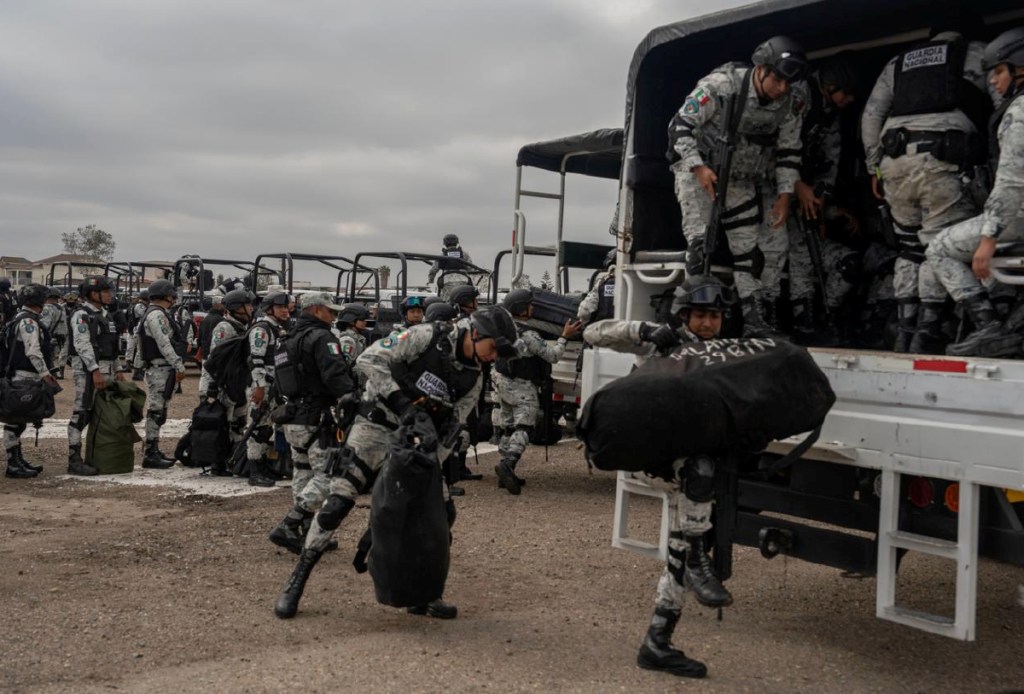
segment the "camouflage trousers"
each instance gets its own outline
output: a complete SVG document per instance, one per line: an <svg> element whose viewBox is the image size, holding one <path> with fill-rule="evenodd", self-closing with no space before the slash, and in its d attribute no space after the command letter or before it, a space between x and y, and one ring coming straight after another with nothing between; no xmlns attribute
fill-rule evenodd
<svg viewBox="0 0 1024 694"><path fill-rule="evenodd" d="M168 387L168 380L173 378L175 371L172 366L165 364L153 364L146 369L144 381L147 389L147 416L145 426L145 441L147 445L159 441L160 429L166 420L169 397L165 397L165 392L173 393L173 389Z"/></svg>
<svg viewBox="0 0 1024 694"><path fill-rule="evenodd" d="M712 502L696 502L686 497L681 488L679 482L670 482L636 473L650 485L669 493L669 522L668 559L659 579L656 592L656 607L677 610L683 606L686 590L683 583L685 559L689 539L702 536L712 528L711 520Z"/></svg>
<svg viewBox="0 0 1024 694"><path fill-rule="evenodd" d="M494 372L493 381L499 406L492 410L492 423L500 433L499 450L503 460L509 462L513 469L530 443L530 431L535 427L540 414L540 405L537 387L531 382L525 379L509 378Z"/></svg>
<svg viewBox="0 0 1024 694"><path fill-rule="evenodd" d="M92 403L85 402L87 392L93 391L90 384L91 374L85 371L81 357L72 357L72 376L74 388L74 398L72 415L68 422L67 433L69 446L81 446L83 433L88 423ZM116 366L114 361L102 360L97 362L100 372L108 384L113 382L116 372Z"/></svg>
<svg viewBox="0 0 1024 694"><path fill-rule="evenodd" d="M726 227L725 240L734 258L734 283L740 299L760 295L763 286L756 256L761 241L774 241L781 243L781 239L762 238L765 233L763 221L763 200L757 184L750 180L732 180L729 184L722 221ZM688 244L692 245L704 236L712 208L711 199L690 171L674 166L675 178L675 193L680 205L682 216L682 229Z"/></svg>
<svg viewBox="0 0 1024 694"><path fill-rule="evenodd" d="M981 215L960 222L938 233L929 246L926 254L927 262L934 269L935 284L922 285L921 299L925 301L943 301L947 291L958 303L986 292L991 295L1003 292L1014 293L1014 288L999 284L992 276L983 282L974 275L971 269L972 260L979 243L984 220ZM1024 218L1009 227L999 238L1000 242L1021 240L1024 236Z"/></svg>
<svg viewBox="0 0 1024 694"><path fill-rule="evenodd" d="M930 153L914 153L895 158L883 157L880 166L886 194L898 232L907 235L916 233L919 243L926 248L939 230L973 215L975 210L972 200L964 192L957 165L940 161ZM894 272L894 291L897 299L915 299L938 284L931 265L901 258L896 261Z"/></svg>
<svg viewBox="0 0 1024 694"><path fill-rule="evenodd" d="M272 443L274 427L270 419L270 412L278 404L268 399L264 401L266 407L256 423L258 428L246 443L246 451L248 460L257 460L265 456ZM253 425L257 409L252 403L251 399L254 388L251 386L246 388L246 430ZM266 429L270 429L268 438ZM268 439L264 441L258 439Z"/></svg>
<svg viewBox="0 0 1024 694"><path fill-rule="evenodd" d="M243 437L247 421L247 410L248 400L240 404L237 404L229 398L225 392L222 391L218 393L217 399L224 408L228 425L228 430L229 438L233 450Z"/></svg>
<svg viewBox="0 0 1024 694"><path fill-rule="evenodd" d="M4 424L3 429L3 441L5 450L9 451L13 448L20 444L20 438L28 426L24 424L12 425L14 424ZM13 382L31 380L38 380L39 376L35 373L16 371L11 378Z"/></svg>
<svg viewBox="0 0 1024 694"><path fill-rule="evenodd" d="M326 474L327 449L320 445L319 425L285 424L283 428L286 439L291 449L293 465L292 491L295 505L307 511L315 513L329 493L330 481Z"/></svg>

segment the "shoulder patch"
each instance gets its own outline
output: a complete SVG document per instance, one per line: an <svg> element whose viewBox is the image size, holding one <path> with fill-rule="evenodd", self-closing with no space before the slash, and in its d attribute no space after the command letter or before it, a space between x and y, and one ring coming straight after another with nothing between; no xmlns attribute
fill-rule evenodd
<svg viewBox="0 0 1024 694"><path fill-rule="evenodd" d="M396 343L396 339L392 336L389 336L383 339L378 343L381 348L388 349L394 347Z"/></svg>
<svg viewBox="0 0 1024 694"><path fill-rule="evenodd" d="M711 97L704 88L698 88L692 95L692 99L694 101L697 103L698 107L704 105L710 101ZM691 99L687 100L689 102Z"/></svg>
<svg viewBox="0 0 1024 694"><path fill-rule="evenodd" d="M32 320L25 319L22 324L22 328L25 333L30 334L35 331L35 324Z"/></svg>
<svg viewBox="0 0 1024 694"><path fill-rule="evenodd" d="M700 104L694 97L688 97L685 102L682 111L684 115L693 116L698 114L700 109Z"/></svg>
<svg viewBox="0 0 1024 694"><path fill-rule="evenodd" d="M800 96L794 95L792 99L792 106L794 115L798 115L803 112L805 104L804 99Z"/></svg>
<svg viewBox="0 0 1024 694"><path fill-rule="evenodd" d="M328 352L333 355L340 356L341 352L341 349L338 343L333 341L327 343Z"/></svg>
<svg viewBox="0 0 1024 694"><path fill-rule="evenodd" d="M347 356L351 356L354 352L354 346L350 342L346 341L346 342L341 343L341 353Z"/></svg>

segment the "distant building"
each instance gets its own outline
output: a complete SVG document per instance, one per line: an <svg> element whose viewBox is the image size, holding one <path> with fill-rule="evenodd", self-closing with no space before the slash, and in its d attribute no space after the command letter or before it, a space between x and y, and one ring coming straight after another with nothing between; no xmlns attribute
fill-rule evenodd
<svg viewBox="0 0 1024 694"><path fill-rule="evenodd" d="M14 289L33 283L53 285L63 288L76 288L88 275L105 274L106 263L89 256L63 253L34 261L18 256L0 256L0 276L9 278ZM154 280L163 278L165 272L158 268L150 268L136 284L137 288L147 286ZM144 261L150 265L172 265L167 261ZM109 276L116 277L121 273L112 271ZM115 265L125 266L126 262Z"/></svg>

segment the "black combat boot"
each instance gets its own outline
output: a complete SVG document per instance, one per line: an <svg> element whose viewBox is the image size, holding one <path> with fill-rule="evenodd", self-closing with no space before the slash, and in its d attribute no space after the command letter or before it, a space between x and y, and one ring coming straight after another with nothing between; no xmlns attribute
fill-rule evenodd
<svg viewBox="0 0 1024 694"><path fill-rule="evenodd" d="M42 465L38 465L31 463L24 458L22 445L19 443L16 447L16 454L18 461L21 466L30 470L36 473L41 473L44 469Z"/></svg>
<svg viewBox="0 0 1024 694"><path fill-rule="evenodd" d="M174 461L163 456L159 449L157 441L148 441L145 446L142 467L148 469L168 469L174 465Z"/></svg>
<svg viewBox="0 0 1024 694"><path fill-rule="evenodd" d="M425 605L408 607L406 612L416 615L423 615L439 619L453 619L457 617L458 612L457 607L440 599L437 599Z"/></svg>
<svg viewBox="0 0 1024 694"><path fill-rule="evenodd" d="M743 321L743 327L742 338L785 338L773 326L766 322L761 302L752 297L747 297L741 301Z"/></svg>
<svg viewBox="0 0 1024 694"><path fill-rule="evenodd" d="M671 638L680 616L680 612L663 608L656 608L652 616L650 625L637 656L637 665L644 669L662 671L681 677L704 678L707 673L707 668L703 663L687 657L684 653L671 645Z"/></svg>
<svg viewBox="0 0 1024 694"><path fill-rule="evenodd" d="M254 460L250 458L249 465L250 472L248 482L249 486L268 487L273 487L276 483L275 479L267 473L267 466L264 458Z"/></svg>
<svg viewBox="0 0 1024 694"><path fill-rule="evenodd" d="M686 538L689 545L686 555L684 571L684 585L693 592L694 596L699 603L708 607L724 607L732 604L733 598L715 574L711 565L711 560L705 550L703 536Z"/></svg>
<svg viewBox="0 0 1024 694"><path fill-rule="evenodd" d="M305 536L314 514L296 506L291 510L269 534L268 539L274 544L298 555L302 552Z"/></svg>
<svg viewBox="0 0 1024 694"><path fill-rule="evenodd" d="M322 551L304 548L300 554L298 562L285 587L277 600L274 610L276 616L282 619L287 619L295 616L307 581L312 571L322 556Z"/></svg>
<svg viewBox="0 0 1024 694"><path fill-rule="evenodd" d="M215 461L210 465L209 475L219 477L229 477L233 476L232 471L228 469L225 461Z"/></svg>
<svg viewBox="0 0 1024 694"><path fill-rule="evenodd" d="M512 495L520 495L522 486L519 479L514 473L514 466L517 461L515 458L505 456L502 460L494 469L499 481L499 487L503 488Z"/></svg>
<svg viewBox="0 0 1024 694"><path fill-rule="evenodd" d="M1019 354L1021 349L1021 336L1006 327L998 318L993 306L984 295L979 295L961 302L964 311L970 318L976 329L967 338L949 346L945 349L946 354L953 356L971 356L992 357L1015 356Z"/></svg>
<svg viewBox="0 0 1024 694"><path fill-rule="evenodd" d="M5 473L5 477L17 479L27 479L36 477L40 472L26 467L22 462L20 455L20 444L6 450L7 456L7 463Z"/></svg>
<svg viewBox="0 0 1024 694"><path fill-rule="evenodd" d="M93 476L99 474L98 470L93 466L85 463L81 455L81 444L69 446L68 465L67 474L71 475L86 476Z"/></svg>
<svg viewBox="0 0 1024 694"><path fill-rule="evenodd" d="M917 320L916 331L908 347L908 351L913 354L925 354L929 355L942 353L945 340L942 330L944 302L922 302Z"/></svg>
<svg viewBox="0 0 1024 694"><path fill-rule="evenodd" d="M483 479L483 475L479 473L473 473L468 467L466 462L467 458L467 452L463 452L459 454L459 478L463 481L475 481Z"/></svg>
<svg viewBox="0 0 1024 694"><path fill-rule="evenodd" d="M793 302L791 306L792 314L792 336L795 343L806 346L814 343L815 333L815 327L811 301L807 299L801 299Z"/></svg>
<svg viewBox="0 0 1024 694"><path fill-rule="evenodd" d="M917 330L919 303L917 299L901 299L898 304L897 311L899 326L899 331L893 347L893 351L901 353L906 353L909 351L911 342Z"/></svg>

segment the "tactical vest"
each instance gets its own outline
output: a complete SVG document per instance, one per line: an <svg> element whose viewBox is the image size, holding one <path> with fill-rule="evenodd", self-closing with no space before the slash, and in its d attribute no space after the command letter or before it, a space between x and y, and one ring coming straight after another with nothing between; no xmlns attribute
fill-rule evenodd
<svg viewBox="0 0 1024 694"><path fill-rule="evenodd" d="M103 316L102 310L94 311L82 306L75 314L85 314L86 324L96 360L109 361L117 358L119 349L119 332L112 315ZM74 345L73 334L69 342L69 355L74 356L79 356ZM77 331L77 327L72 320L72 329Z"/></svg>
<svg viewBox="0 0 1024 694"><path fill-rule="evenodd" d="M288 398L314 399L329 395L321 380L313 351L309 347L311 341L306 339L310 334L320 330L329 332L328 328L311 322L291 332L279 342L273 358L275 383L279 393Z"/></svg>
<svg viewBox="0 0 1024 694"><path fill-rule="evenodd" d="M224 315L212 310L201 322L199 328L199 336L200 348L203 355L209 355L210 351L213 332L218 324L225 319Z"/></svg>
<svg viewBox="0 0 1024 694"><path fill-rule="evenodd" d="M498 373L506 377L527 380L536 385L542 385L551 374L551 364L539 356L531 356L498 360L495 367ZM528 328L517 322L517 334L521 337Z"/></svg>
<svg viewBox="0 0 1024 694"><path fill-rule="evenodd" d="M33 365L26 352L24 343L16 338L18 325L23 319L28 319L35 323L40 335L40 343L44 360L47 366L52 366L52 348L49 330L41 323L39 315L26 310L19 313L10 321L7 335L8 343L9 362L7 373L12 376L15 371L24 371L38 373Z"/></svg>
<svg viewBox="0 0 1024 694"><path fill-rule="evenodd" d="M615 277L611 275L598 284L597 288L598 296L598 305L594 314L590 320L594 321L614 318Z"/></svg>
<svg viewBox="0 0 1024 694"><path fill-rule="evenodd" d="M908 49L896 57L894 65L894 94L889 116L895 116L945 112L961 107L965 86L964 73L967 45L965 41L931 42Z"/></svg>
<svg viewBox="0 0 1024 694"><path fill-rule="evenodd" d="M441 253L442 258L438 260L438 267L442 270L453 270L464 269L464 265L460 262L464 259L464 254L460 245L454 248L443 248Z"/></svg>
<svg viewBox="0 0 1024 694"><path fill-rule="evenodd" d="M481 374L480 369L470 368L457 369L454 365L452 334L456 331L450 324L440 323L430 323L433 335L426 350L413 362L393 364L391 368L393 377L405 395L414 401L422 397L437 398L454 404L474 388Z"/></svg>
<svg viewBox="0 0 1024 694"><path fill-rule="evenodd" d="M988 156L988 163L993 176L997 170L1001 152L998 134L998 129L1005 114L1011 105L1018 99L1024 96L1024 89L1018 88L1017 93L1010 98L1005 100L992 115L989 121Z"/></svg>
<svg viewBox="0 0 1024 694"><path fill-rule="evenodd" d="M149 336L146 331L146 322L148 315L156 311L163 313L167 319L171 330L170 340L176 354L182 357L187 349L187 345L181 334L181 329L177 322L171 318L167 310L155 304L150 304L140 323L138 336L144 362L150 365L155 359L165 359L155 339Z"/></svg>

